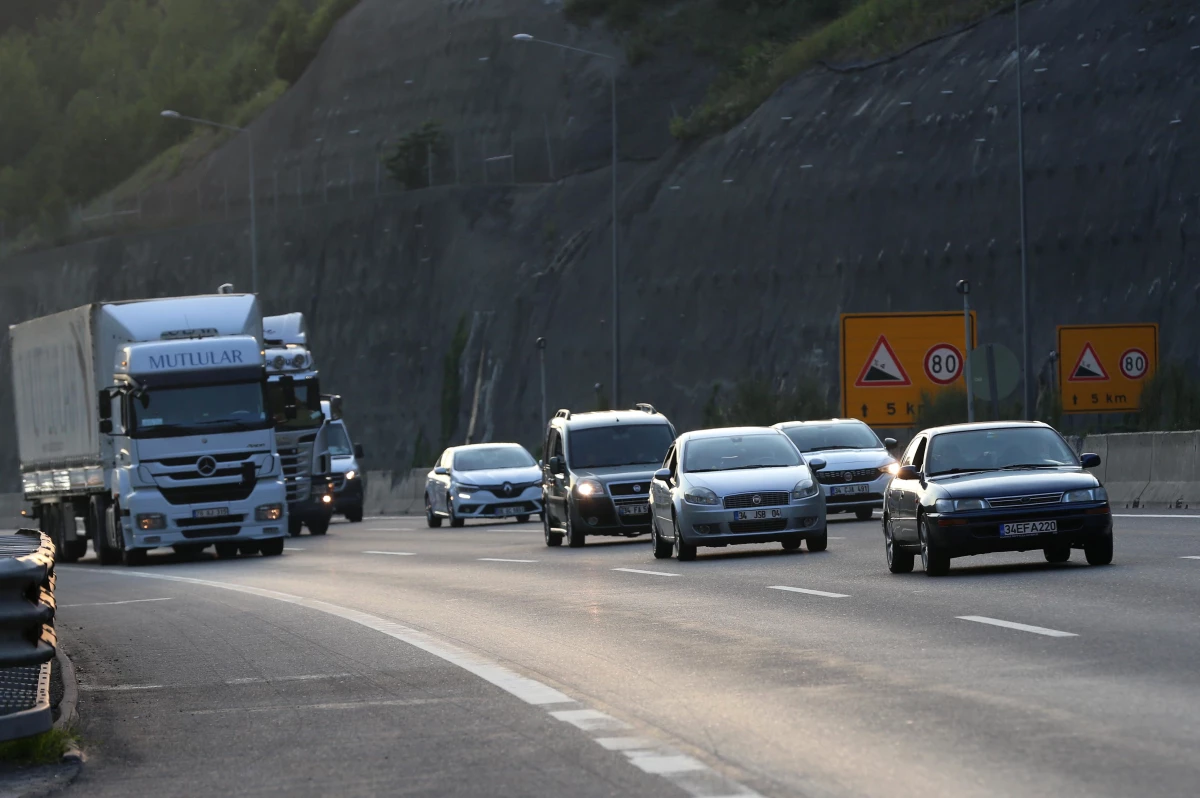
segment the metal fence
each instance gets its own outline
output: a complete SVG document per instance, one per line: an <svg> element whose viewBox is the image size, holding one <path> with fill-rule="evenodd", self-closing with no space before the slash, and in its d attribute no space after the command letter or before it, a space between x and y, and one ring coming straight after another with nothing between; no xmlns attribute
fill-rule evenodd
<svg viewBox="0 0 1200 798"><path fill-rule="evenodd" d="M0 537L0 741L24 737L48 731L53 724L50 702L50 676L57 643L54 627L55 605L54 545L48 536L35 530L20 530L12 536Z"/></svg>

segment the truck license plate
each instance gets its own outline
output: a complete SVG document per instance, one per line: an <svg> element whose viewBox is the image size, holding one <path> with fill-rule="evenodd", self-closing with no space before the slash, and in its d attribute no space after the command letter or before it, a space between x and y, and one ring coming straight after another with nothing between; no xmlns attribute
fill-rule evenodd
<svg viewBox="0 0 1200 798"><path fill-rule="evenodd" d="M224 517L229 515L229 510L226 506L219 508L207 508L194 510L193 515L194 518L217 518Z"/></svg>
<svg viewBox="0 0 1200 798"><path fill-rule="evenodd" d="M1016 536L1041 534L1057 532L1057 523L1054 519L1045 521L1033 521L1008 523L1000 525L1000 532L1001 536Z"/></svg>
<svg viewBox="0 0 1200 798"><path fill-rule="evenodd" d="M751 520L759 520L776 519L782 517L782 509L759 509L757 510L743 510L734 512L734 521Z"/></svg>

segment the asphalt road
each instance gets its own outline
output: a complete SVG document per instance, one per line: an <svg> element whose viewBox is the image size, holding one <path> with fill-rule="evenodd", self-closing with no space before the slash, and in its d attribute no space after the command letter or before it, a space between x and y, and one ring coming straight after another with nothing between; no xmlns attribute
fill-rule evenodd
<svg viewBox="0 0 1200 798"><path fill-rule="evenodd" d="M549 550L535 524L426 529L422 519L386 519L333 527L327 537L294 539L282 558L183 562L163 554L141 569L101 568L92 559L59 569L60 622L82 681L83 736L91 759L73 790L78 795L369 794L515 796L663 795L878 796L1192 796L1200 784L1200 561L1200 526L1200 515L1117 517L1115 564L1089 568L1078 551L1066 566L1048 565L1039 552L955 560L949 578L888 574L878 523L832 521L829 552L786 554L775 545L702 550L697 562L654 561L647 538Z"/></svg>

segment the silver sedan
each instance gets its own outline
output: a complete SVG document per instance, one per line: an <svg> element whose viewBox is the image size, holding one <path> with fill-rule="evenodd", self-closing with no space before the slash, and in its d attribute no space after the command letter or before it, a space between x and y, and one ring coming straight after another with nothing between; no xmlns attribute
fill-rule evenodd
<svg viewBox="0 0 1200 798"><path fill-rule="evenodd" d="M679 437L668 451L663 468L655 473L650 493L653 522L652 536L655 558L664 559L676 554L679 560L693 560L699 546L780 542L785 550L795 551L806 541L809 551L823 551L827 546L825 498L813 472L825 466L823 458L810 458L807 464L794 443L778 429L743 427L690 432Z"/></svg>

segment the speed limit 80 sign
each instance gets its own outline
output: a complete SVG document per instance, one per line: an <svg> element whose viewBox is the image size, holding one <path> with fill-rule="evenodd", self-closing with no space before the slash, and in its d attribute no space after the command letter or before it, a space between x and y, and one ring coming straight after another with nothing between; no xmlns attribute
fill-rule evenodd
<svg viewBox="0 0 1200 798"><path fill-rule="evenodd" d="M924 371L929 380L939 385L947 385L958 379L962 372L963 366L963 357L961 353L955 346L945 343L939 343L929 349L924 358Z"/></svg>
<svg viewBox="0 0 1200 798"><path fill-rule="evenodd" d="M1116 324L1112 325L1064 326L1058 327L1059 379L1060 394L1064 413L1132 412L1140 409L1142 390L1147 380L1155 374L1158 352L1158 328L1156 324Z"/></svg>

